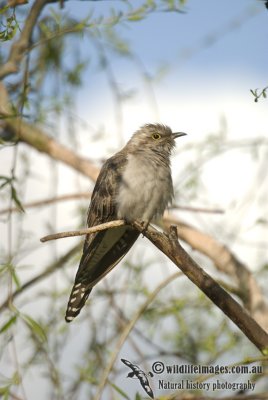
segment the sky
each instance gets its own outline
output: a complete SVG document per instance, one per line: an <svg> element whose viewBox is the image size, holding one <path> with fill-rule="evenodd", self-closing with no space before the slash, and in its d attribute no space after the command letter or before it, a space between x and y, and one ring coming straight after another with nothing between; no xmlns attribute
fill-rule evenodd
<svg viewBox="0 0 268 400"><path fill-rule="evenodd" d="M118 131L117 115L111 94L107 88L107 81L105 75L93 69L86 79L87 83L78 95L79 112L95 126L104 126L108 132L107 144L112 137L111 149L116 148L122 143L143 123L158 120L169 125L174 129L189 132L194 142L199 137L203 137L209 132L217 130L220 116L224 115L230 123L231 135L250 136L251 132L243 125L243 120L247 126L254 125L256 134L261 135L265 133L259 129L259 123L262 127L267 106L265 102L254 103L249 89L263 88L267 81L268 54L266 49L267 25L268 12L261 2L250 0L218 2L205 0L201 2L190 0L185 7L186 14L170 13L155 13L137 24L133 23L123 24L117 31L125 39L150 76L158 76L149 89L144 90L144 84L136 67L127 57L116 57L109 54L111 65L120 89L136 93L133 97L125 102L122 108L122 134L124 138L120 143L114 143L114 137ZM97 8L100 12L107 7L107 2L99 2ZM124 8L124 2L109 2L113 7ZM105 115L102 111L105 103Z"/></svg>
<svg viewBox="0 0 268 400"><path fill-rule="evenodd" d="M221 120L225 121L228 139L232 142L258 137L267 138L267 100L261 98L258 104L254 102L250 90L267 86L268 56L267 46L268 28L268 12L260 0L227 0L223 1L207 0L187 0L183 14L176 13L158 12L137 23L125 23L118 27L118 32L130 46L136 57L136 62L126 57L118 57L110 51L109 60L120 89L134 94L121 107L120 116L104 72L99 70L94 50L87 36L83 38L82 53L90 58L90 70L86 71L84 85L75 97L76 112L93 130L102 129L106 132L100 141L93 139L85 127L76 132L80 145L80 153L92 159L106 158L118 150L138 127L144 123L158 121L168 124L176 131L186 131L188 135L179 146L196 148L208 135L217 133L221 128ZM256 241L264 231L250 229L258 215L258 198L267 200L267 190L263 185L258 168L249 154L235 150L221 159L213 160L204 166L201 179L206 191L197 198L191 200L193 205L225 208L225 217L194 217L207 231L226 241L230 232L237 233L237 226L243 225L243 240ZM47 264L46 256L47 247L40 248L39 237L46 235L48 212L33 210L25 218L27 232L36 238L31 242L36 251L20 261L25 264L36 265L36 272ZM37 172L27 187L27 201L45 198L54 191L50 176L53 166L49 168L45 156L31 152L31 161ZM99 2L67 2L64 8L78 18L88 13L93 8L95 15L108 14L111 6L118 10L128 8L125 2L111 0ZM178 193L183 180L184 164L192 163L195 167L197 154L193 150L188 157L182 154L179 147L173 159L173 175ZM73 228L78 219L74 212L75 203L63 205L58 213L55 229L60 231ZM60 165L59 170L60 184L59 193L69 193L76 189L77 180L71 171ZM256 256L234 237L233 248L243 261L256 260ZM2 152L1 174L8 173L11 163L11 154L8 148ZM30 399L38 395L39 387L28 382L27 389ZM140 75L141 62L143 71L155 78L150 85ZM258 182L258 191L253 200L249 200L254 182ZM80 179L81 192L88 189L88 180ZM190 201L182 193L180 198L182 203ZM258 251L260 262L265 253L267 246L264 251ZM1 229L6 240L6 228L1 223ZM65 248L65 244L57 244L59 251ZM40 310L33 307L33 314L37 316ZM133 394L139 388L133 382ZM266 154L259 161L264 164ZM191 216L182 215L191 222ZM26 271L25 279L31 274ZM123 383L125 390L129 383Z"/></svg>

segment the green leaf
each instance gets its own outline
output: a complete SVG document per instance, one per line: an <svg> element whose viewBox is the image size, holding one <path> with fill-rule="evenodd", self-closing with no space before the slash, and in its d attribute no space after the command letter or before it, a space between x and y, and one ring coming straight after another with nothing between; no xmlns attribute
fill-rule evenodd
<svg viewBox="0 0 268 400"><path fill-rule="evenodd" d="M14 267L15 266L11 266L11 275L14 282L18 290L21 286L21 284L18 276Z"/></svg>
<svg viewBox="0 0 268 400"><path fill-rule="evenodd" d="M10 389L12 385L14 385L18 386L21 382L20 376L18 372L16 370L11 378L7 378L1 379L1 384L5 385L1 387L0 388L0 395L1 399L5 400L9 400L10 398Z"/></svg>
<svg viewBox="0 0 268 400"><path fill-rule="evenodd" d="M67 80L70 84L74 86L78 86L81 85L81 75L83 72L86 66L86 64L84 63L78 63L72 71L67 72Z"/></svg>
<svg viewBox="0 0 268 400"><path fill-rule="evenodd" d="M8 270L9 266L9 264L1 264L0 267L0 275L4 273Z"/></svg>
<svg viewBox="0 0 268 400"><path fill-rule="evenodd" d="M0 40L4 41L11 40L15 35L19 27L18 23L17 22L15 14L10 15L12 16L7 17L6 22L6 24L2 24L6 29L0 32Z"/></svg>
<svg viewBox="0 0 268 400"><path fill-rule="evenodd" d="M16 315L12 317L1 327L0 332L0 334L6 331L15 323L17 319L17 315Z"/></svg>
<svg viewBox="0 0 268 400"><path fill-rule="evenodd" d="M142 14L137 12L138 13L129 14L127 18L130 21L139 21L144 19L146 17Z"/></svg>
<svg viewBox="0 0 268 400"><path fill-rule="evenodd" d="M2 176L1 174L0 179L1 180L5 181L0 185L0 189L1 189L8 184L11 184L12 180L13 179L7 176Z"/></svg>
<svg viewBox="0 0 268 400"><path fill-rule="evenodd" d="M0 395L3 395L4 396L3 399L8 399L7 395L8 397L9 395L9 390L10 386L3 386L5 387L0 387Z"/></svg>
<svg viewBox="0 0 268 400"><path fill-rule="evenodd" d="M6 12L9 8L8 4L7 6L6 4L4 7L0 9L0 14L2 14Z"/></svg>
<svg viewBox="0 0 268 400"><path fill-rule="evenodd" d="M54 9L51 8L50 10L50 14L55 22L56 24L56 25L60 26L61 25L62 17L62 13L59 12L58 14Z"/></svg>
<svg viewBox="0 0 268 400"><path fill-rule="evenodd" d="M19 374L18 371L15 371L12 377L12 384L17 385L19 385L21 383L21 379Z"/></svg>
<svg viewBox="0 0 268 400"><path fill-rule="evenodd" d="M11 196L17 206L18 207L20 211L25 212L25 211L17 195L17 193L15 188L12 184L11 187Z"/></svg>
<svg viewBox="0 0 268 400"><path fill-rule="evenodd" d="M256 221L257 224L261 224L266 225L268 224L268 219L260 217L260 219L259 217Z"/></svg>
<svg viewBox="0 0 268 400"><path fill-rule="evenodd" d="M127 400L131 400L130 399L125 392L116 385L114 383L110 382L109 382L112 387L125 399Z"/></svg>
<svg viewBox="0 0 268 400"><path fill-rule="evenodd" d="M25 314L20 314L22 318L26 323L36 337L43 343L47 341L47 337L45 331L42 326L29 316Z"/></svg>

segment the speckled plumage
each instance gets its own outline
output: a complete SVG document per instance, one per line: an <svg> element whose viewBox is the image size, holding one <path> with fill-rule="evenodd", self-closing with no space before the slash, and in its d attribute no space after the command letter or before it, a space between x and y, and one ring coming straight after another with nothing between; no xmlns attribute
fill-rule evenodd
<svg viewBox="0 0 268 400"><path fill-rule="evenodd" d="M143 221L147 224L156 217L161 216L173 197L173 188L170 167L170 156L175 143L175 138L184 135L183 133L174 134L169 127L159 124L147 124L140 128L132 137L123 149L107 160L102 167L93 192L88 212L87 223L89 227L117 219L124 219L130 223L135 220ZM132 246L139 236L139 232L129 226L122 226L115 228L109 229L86 236L82 256L68 304L65 318L67 322L71 322L80 312L93 287L100 280L122 259Z"/></svg>

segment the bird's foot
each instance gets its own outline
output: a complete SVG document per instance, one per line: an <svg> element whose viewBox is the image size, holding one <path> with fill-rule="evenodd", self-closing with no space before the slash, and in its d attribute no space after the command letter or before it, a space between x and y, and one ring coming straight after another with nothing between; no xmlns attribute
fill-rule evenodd
<svg viewBox="0 0 268 400"><path fill-rule="evenodd" d="M146 221L141 221L142 228L142 232L141 232L144 238L144 233L145 233L149 225L149 221L148 220Z"/></svg>

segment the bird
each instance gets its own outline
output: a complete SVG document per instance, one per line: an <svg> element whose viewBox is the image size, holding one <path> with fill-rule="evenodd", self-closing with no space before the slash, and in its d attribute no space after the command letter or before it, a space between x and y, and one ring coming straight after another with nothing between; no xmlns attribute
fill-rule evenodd
<svg viewBox="0 0 268 400"><path fill-rule="evenodd" d="M147 374L136 365L125 359L121 359L122 362L132 370L132 372L128 373L127 377L130 378L138 378L142 387L151 398L154 399L154 394L150 386L147 376L153 377L153 374L150 372Z"/></svg>
<svg viewBox="0 0 268 400"><path fill-rule="evenodd" d="M87 226L91 227L111 221L121 219L125 221L126 225L110 228L91 234L86 235L82 255L67 307L65 318L66 322L71 322L81 311L93 287L118 264L131 248L141 233L132 227L131 222L140 221L146 230L151 221L162 216L166 208L171 202L174 195L170 164L170 157L177 138L187 134L183 132L173 132L168 126L158 123L142 125L133 135L123 148L104 163L102 167L93 190L87 216Z"/></svg>

